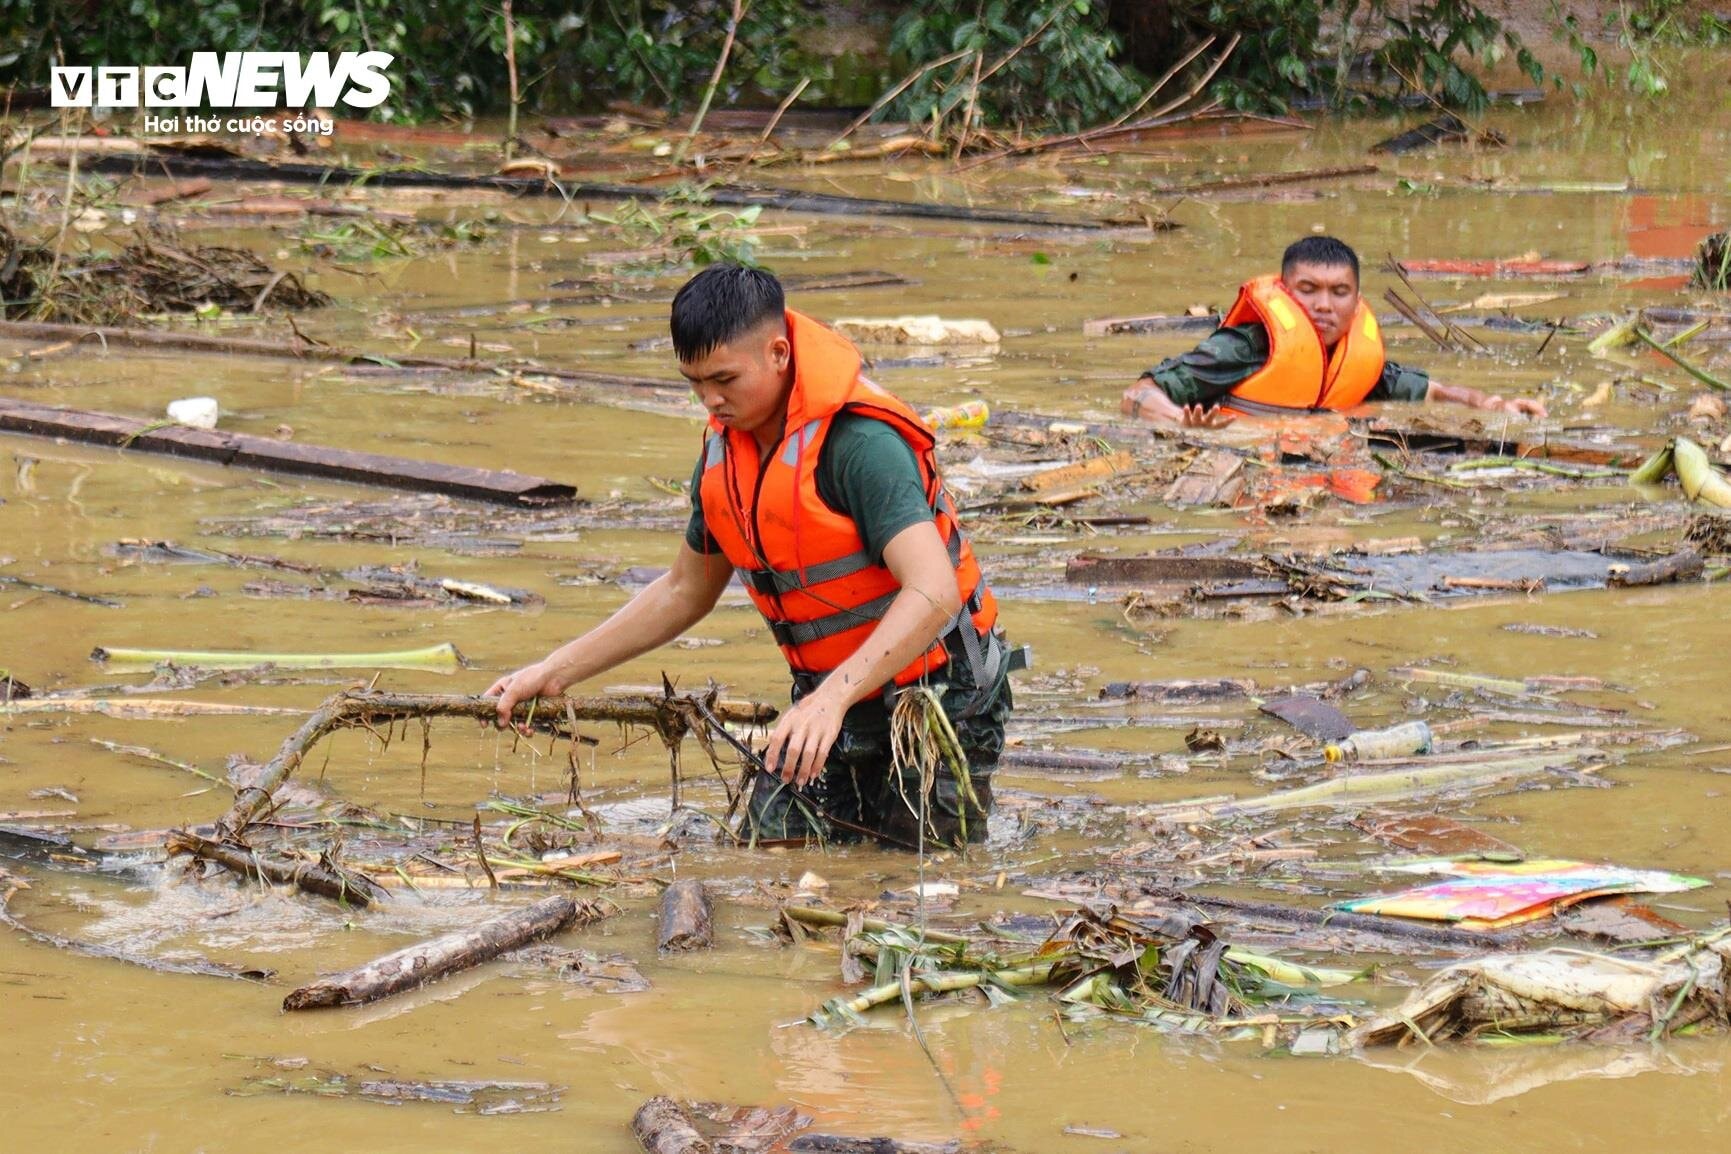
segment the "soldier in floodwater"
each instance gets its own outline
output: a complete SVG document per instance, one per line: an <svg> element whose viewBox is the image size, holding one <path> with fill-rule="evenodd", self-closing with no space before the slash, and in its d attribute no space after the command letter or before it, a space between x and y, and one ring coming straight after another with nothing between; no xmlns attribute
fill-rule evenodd
<svg viewBox="0 0 1731 1154"><path fill-rule="evenodd" d="M1218 329L1191 352L1164 361L1143 374L1123 395L1122 411L1129 416L1169 421L1188 427L1221 428L1242 414L1279 415L1297 412L1348 409L1367 401L1441 402L1538 417L1547 415L1542 400L1508 399L1469 388L1440 384L1421 371L1387 362L1376 318L1360 295L1358 254L1332 236L1303 238L1286 248L1279 276L1264 275L1246 283Z"/></svg>
<svg viewBox="0 0 1731 1154"><path fill-rule="evenodd" d="M711 417L692 482L692 515L671 569L600 626L493 684L500 724L508 724L513 705L530 697L555 694L677 637L708 614L736 572L793 669L793 705L776 724L751 796L746 832L756 840L838 836L863 827L898 843L982 841L1011 698L1007 677L1014 662L996 622L997 607L938 476L932 435L913 410L862 375L860 354L844 337L785 305L780 282L761 270L716 264L695 275L673 299L670 329L680 368ZM930 688L968 763L962 775L945 764L923 782L917 767L892 767L890 704L905 690Z"/></svg>

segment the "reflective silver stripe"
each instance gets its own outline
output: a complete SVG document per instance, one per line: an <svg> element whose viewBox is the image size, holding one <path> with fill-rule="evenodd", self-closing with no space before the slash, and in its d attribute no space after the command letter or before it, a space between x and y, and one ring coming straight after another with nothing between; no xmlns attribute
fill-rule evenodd
<svg viewBox="0 0 1731 1154"><path fill-rule="evenodd" d="M778 644L796 647L824 639L868 623L881 620L899 593L899 588L850 610L845 610L805 622L770 622L771 631Z"/></svg>
<svg viewBox="0 0 1731 1154"><path fill-rule="evenodd" d="M864 551L857 551L834 560L808 566L803 571L762 569L754 570L741 569L737 572L747 587L768 595L780 595L808 586L845 577L877 566Z"/></svg>
<svg viewBox="0 0 1731 1154"><path fill-rule="evenodd" d="M706 439L705 447L704 470L713 468L721 463L725 456L725 436L721 434L711 433Z"/></svg>
<svg viewBox="0 0 1731 1154"><path fill-rule="evenodd" d="M1263 402L1228 394L1220 399L1219 406L1231 409L1250 415L1264 415L1275 416L1319 413L1329 411L1322 408L1310 406L1286 406Z"/></svg>
<svg viewBox="0 0 1731 1154"><path fill-rule="evenodd" d="M822 419L814 419L803 426L795 435L786 438L784 448L781 457L782 463L790 467L796 465L800 453L811 441L822 422Z"/></svg>

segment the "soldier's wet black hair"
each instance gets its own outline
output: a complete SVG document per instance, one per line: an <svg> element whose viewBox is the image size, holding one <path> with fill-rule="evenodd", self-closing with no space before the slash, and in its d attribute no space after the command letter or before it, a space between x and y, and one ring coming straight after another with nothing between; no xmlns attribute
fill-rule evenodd
<svg viewBox="0 0 1731 1154"><path fill-rule="evenodd" d="M1359 258L1352 248L1338 239L1328 236L1309 236L1296 241L1287 248L1283 256L1281 270L1283 279L1297 263L1305 263L1328 267L1350 266L1356 283L1360 278Z"/></svg>
<svg viewBox="0 0 1731 1154"><path fill-rule="evenodd" d="M781 283L768 272L735 264L717 263L704 268L681 287L671 305L670 330L676 356L682 362L693 362L763 324L784 319L785 299Z"/></svg>

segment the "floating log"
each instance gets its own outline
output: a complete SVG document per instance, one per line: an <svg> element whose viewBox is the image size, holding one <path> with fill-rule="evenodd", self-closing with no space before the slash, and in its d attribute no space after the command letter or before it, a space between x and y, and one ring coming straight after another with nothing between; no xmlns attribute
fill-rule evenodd
<svg viewBox="0 0 1731 1154"><path fill-rule="evenodd" d="M663 894L660 910L657 948L659 953L664 953L713 948L713 904L701 880L688 878L673 882Z"/></svg>
<svg viewBox="0 0 1731 1154"><path fill-rule="evenodd" d="M392 187L490 189L520 195L557 196L567 201L585 199L660 201L673 194L670 188L580 182L568 183L540 177L483 176L401 170L371 170L296 163L278 164L244 158L153 154L141 152L135 154L81 158L80 169L94 172L177 176L200 175L219 179L269 181L330 187L346 184ZM723 207L753 206L826 215L914 218L1091 230L1105 228L1104 222L1021 210L885 200L776 189L759 189L736 186L707 189L708 203Z"/></svg>
<svg viewBox="0 0 1731 1154"><path fill-rule="evenodd" d="M696 1128L682 1107L672 1099L664 1096L656 1096L647 1100L634 1115L632 1122L633 1134L646 1154L710 1154L715 1148Z"/></svg>
<svg viewBox="0 0 1731 1154"><path fill-rule="evenodd" d="M346 905L364 908L389 896L366 876L324 861L314 862L258 850L239 844L216 842L186 831L170 832L166 840L166 850L171 855L184 853L200 860L211 861L241 876L257 881L291 885L305 892L331 899Z"/></svg>
<svg viewBox="0 0 1731 1154"><path fill-rule="evenodd" d="M1686 549L1649 563L1611 566L1607 583L1613 587L1642 586L1693 580L1701 576L1704 570L1704 559L1695 549Z"/></svg>
<svg viewBox="0 0 1731 1154"><path fill-rule="evenodd" d="M240 789L232 807L217 824L218 841L239 841L247 825L270 804L272 793L294 772L313 745L330 731L350 726L386 724L410 718L467 718L485 723L497 720L497 698L475 696L350 691L330 696L283 744L253 785ZM671 742L683 736L689 726L684 710L690 699L644 693L580 697L548 697L518 703L512 719L571 737L563 727L573 720L604 721L653 727ZM771 706L748 702L719 701L708 707L711 715L727 723L765 725L778 712Z"/></svg>
<svg viewBox="0 0 1731 1154"><path fill-rule="evenodd" d="M375 1001L491 960L496 955L561 931L578 922L589 923L607 915L602 905L577 901L567 896L554 896L488 920L469 930L452 933L387 954L365 965L304 985L284 997L283 1008L288 1011L361 1004Z"/></svg>
<svg viewBox="0 0 1731 1154"><path fill-rule="evenodd" d="M1172 582L1187 582L1248 579L1267 575L1268 567L1261 559L1253 558L1156 555L1123 557L1082 554L1070 559L1066 564L1065 579L1067 583L1094 585L1120 584L1131 585Z"/></svg>
<svg viewBox="0 0 1731 1154"><path fill-rule="evenodd" d="M577 491L570 485L512 472L443 464L351 450L287 442L245 434L195 428L100 412L68 409L0 397L0 431L60 438L118 448L166 454L230 466L355 482L518 505L544 505L574 501ZM0 325L0 339L7 335L7 325Z"/></svg>

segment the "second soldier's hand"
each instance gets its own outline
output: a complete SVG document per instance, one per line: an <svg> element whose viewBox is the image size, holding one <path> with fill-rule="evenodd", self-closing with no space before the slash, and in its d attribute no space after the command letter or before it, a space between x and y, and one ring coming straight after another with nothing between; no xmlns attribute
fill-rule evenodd
<svg viewBox="0 0 1731 1154"><path fill-rule="evenodd" d="M764 763L770 770L796 789L802 789L816 779L822 770L830 750L839 735L846 709L845 705L821 686L791 707L777 722L764 755Z"/></svg>
<svg viewBox="0 0 1731 1154"><path fill-rule="evenodd" d="M1234 423L1237 418L1237 414L1216 406L1204 408L1201 404L1183 407L1180 425L1187 428L1222 429Z"/></svg>

